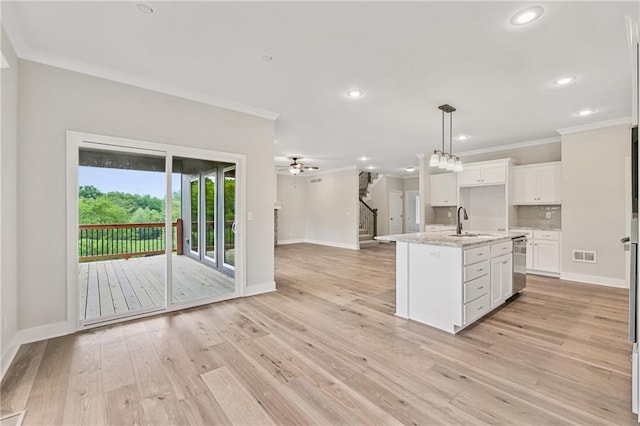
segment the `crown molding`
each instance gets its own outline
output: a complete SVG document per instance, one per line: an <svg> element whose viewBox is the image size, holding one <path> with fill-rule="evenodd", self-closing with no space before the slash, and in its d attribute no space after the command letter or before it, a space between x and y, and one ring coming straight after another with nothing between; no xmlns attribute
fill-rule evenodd
<svg viewBox="0 0 640 426"><path fill-rule="evenodd" d="M592 130L593 130L625 124L630 125L632 121L632 117L625 117L621 118L603 121L586 124L567 128L557 129L555 130L561 135L563 135Z"/></svg>
<svg viewBox="0 0 640 426"><path fill-rule="evenodd" d="M460 157L481 154L504 151L514 149L530 147L535 146L556 143L558 143L562 140L557 136L552 137L516 143L505 145L496 146L474 150L456 153L456 155Z"/></svg>
<svg viewBox="0 0 640 426"><path fill-rule="evenodd" d="M276 171L277 175L282 175L294 177L311 178L318 176L345 171L358 170L356 165L340 168L326 170L320 171L314 171L304 172L305 174L292 175L287 169L280 171ZM278 167L287 167L285 166L275 166Z"/></svg>
<svg viewBox="0 0 640 426"><path fill-rule="evenodd" d="M121 72L104 67L91 65L84 62L44 52L29 46L22 33L14 12L13 7L7 7L8 3L2 3L3 15L2 24L13 46L17 56L22 59L75 72L124 84L209 105L255 116L271 120L275 120L279 117L278 113L213 96L205 93L176 86L159 81Z"/></svg>

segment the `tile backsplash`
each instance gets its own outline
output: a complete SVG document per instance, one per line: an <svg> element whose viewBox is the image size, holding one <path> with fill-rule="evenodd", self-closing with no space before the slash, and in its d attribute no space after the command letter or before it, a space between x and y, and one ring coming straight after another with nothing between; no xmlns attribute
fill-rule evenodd
<svg viewBox="0 0 640 426"><path fill-rule="evenodd" d="M561 229L561 205L555 205L523 206L516 206L516 227L530 227L553 228ZM550 218L546 217L549 212Z"/></svg>
<svg viewBox="0 0 640 426"><path fill-rule="evenodd" d="M455 217L456 213L456 207L455 206L451 207L432 207L433 214L427 218L427 224L448 225L456 225L456 219Z"/></svg>

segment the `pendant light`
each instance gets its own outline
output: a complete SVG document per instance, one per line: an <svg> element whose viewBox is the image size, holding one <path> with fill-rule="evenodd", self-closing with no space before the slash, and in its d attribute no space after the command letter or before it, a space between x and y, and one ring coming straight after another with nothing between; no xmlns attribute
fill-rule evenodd
<svg viewBox="0 0 640 426"><path fill-rule="evenodd" d="M457 109L447 104L445 104L438 107L442 112L442 150L434 150L434 151L429 160L429 166L458 172L463 170L462 163L458 156L453 154L452 145L452 113ZM449 114L449 131L450 147L449 152L445 152L445 113Z"/></svg>

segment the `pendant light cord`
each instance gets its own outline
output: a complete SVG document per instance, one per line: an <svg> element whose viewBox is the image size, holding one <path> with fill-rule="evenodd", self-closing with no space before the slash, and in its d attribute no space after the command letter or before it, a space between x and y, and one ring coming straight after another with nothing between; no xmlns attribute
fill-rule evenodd
<svg viewBox="0 0 640 426"><path fill-rule="evenodd" d="M450 155L453 156L452 145L452 112L449 113L450 117L450 151Z"/></svg>
<svg viewBox="0 0 640 426"><path fill-rule="evenodd" d="M444 155L445 151L445 113L443 109L442 111L442 155Z"/></svg>

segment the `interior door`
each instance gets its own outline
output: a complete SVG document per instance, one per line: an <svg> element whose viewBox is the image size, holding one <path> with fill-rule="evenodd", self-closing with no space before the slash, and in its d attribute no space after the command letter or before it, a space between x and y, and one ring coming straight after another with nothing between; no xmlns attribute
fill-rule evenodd
<svg viewBox="0 0 640 426"><path fill-rule="evenodd" d="M389 234L402 234L402 192L393 190L389 192Z"/></svg>

